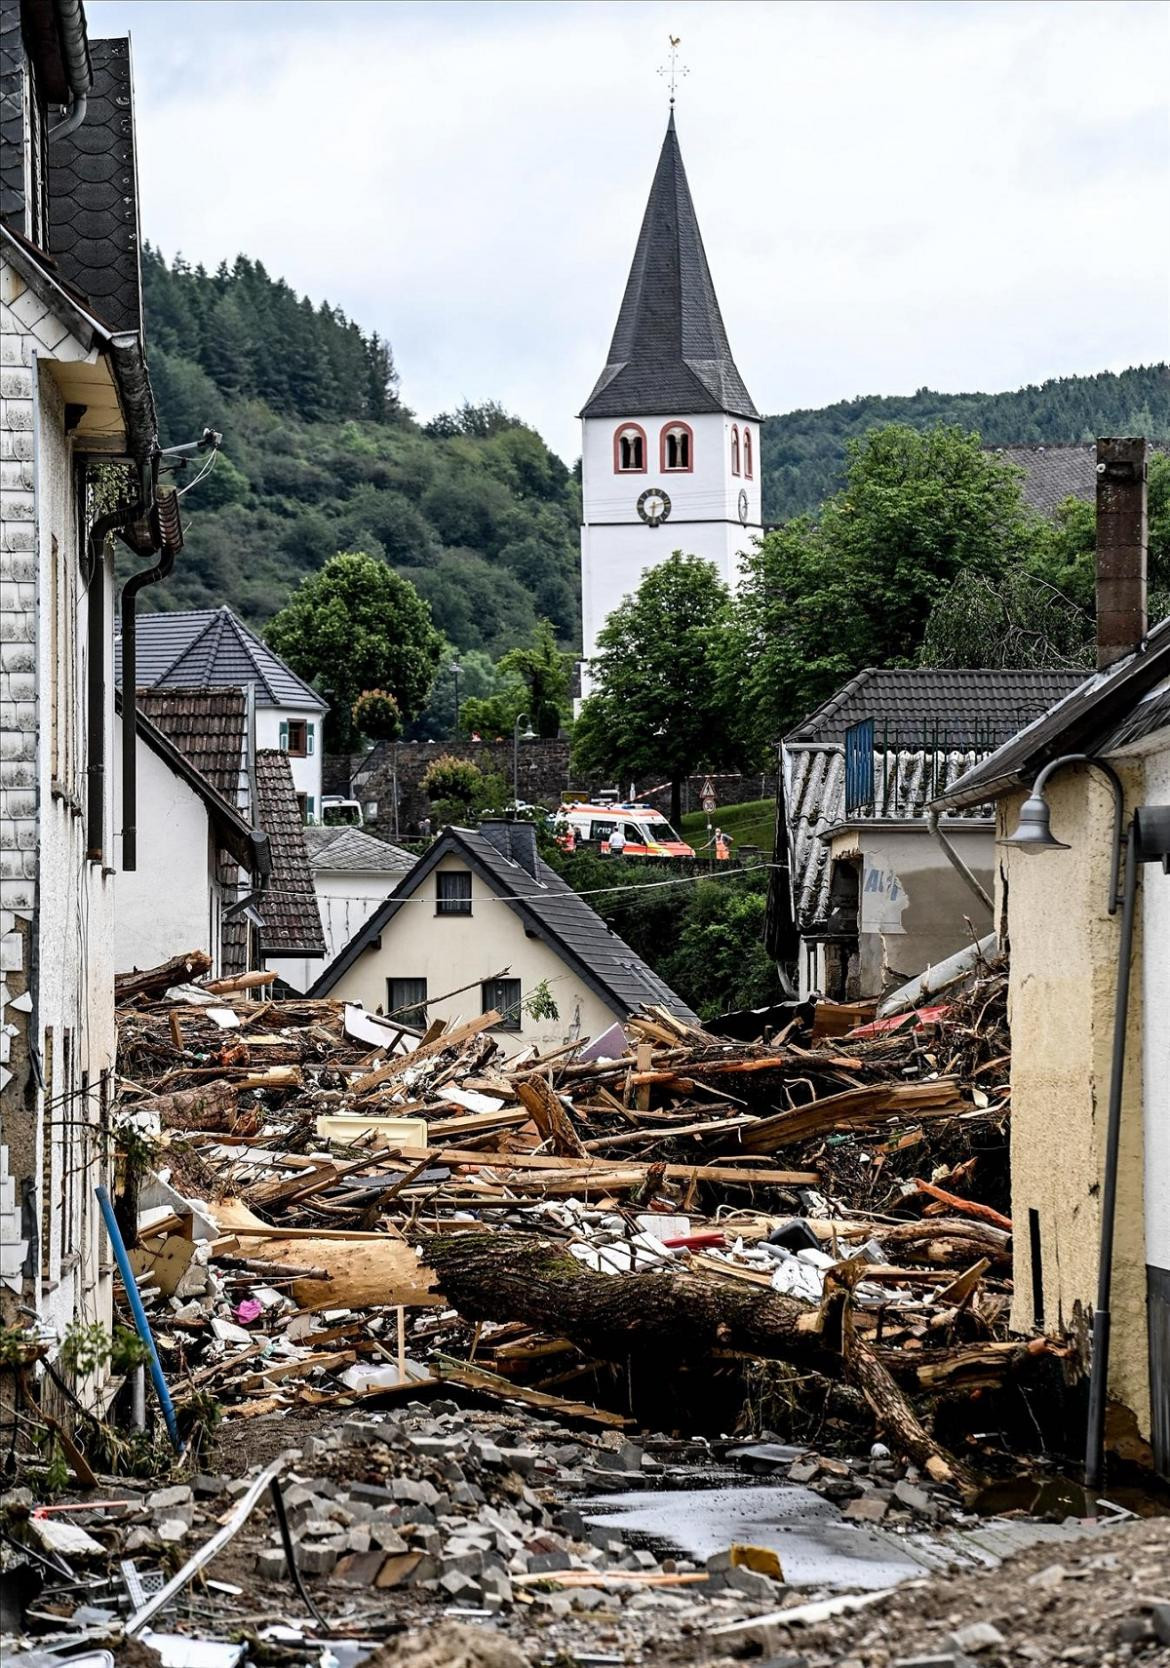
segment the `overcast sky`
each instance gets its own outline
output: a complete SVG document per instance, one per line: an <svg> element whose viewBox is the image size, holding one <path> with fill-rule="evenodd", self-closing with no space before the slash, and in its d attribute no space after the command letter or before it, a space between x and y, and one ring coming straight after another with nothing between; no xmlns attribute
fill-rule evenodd
<svg viewBox="0 0 1170 1668"><path fill-rule="evenodd" d="M770 413L863 394L1008 389L1056 375L1112 369L1166 357L1170 231L1166 88L1170 10L1161 0L998 0L785 4L740 0L422 3L370 0L86 0L91 35L133 34L143 232L164 251L212 266L241 252L392 341L406 402L423 417L463 400L497 399L535 424L568 461L580 450L575 415L603 364L667 116L667 33L682 34L678 124L682 151L734 353L758 406Z"/></svg>

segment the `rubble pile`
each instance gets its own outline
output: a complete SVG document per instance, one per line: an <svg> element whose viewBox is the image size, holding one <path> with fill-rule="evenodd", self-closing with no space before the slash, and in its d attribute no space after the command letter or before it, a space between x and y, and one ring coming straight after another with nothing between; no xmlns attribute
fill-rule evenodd
<svg viewBox="0 0 1170 1668"><path fill-rule="evenodd" d="M1005 1213L1008 1057L1003 969L984 967L943 1002L889 1019L820 1002L757 1043L730 1042L655 1008L593 1040L570 1041L543 1056L504 1053L495 1013L419 1030L335 1001L253 1001L254 991L138 979L120 1023L123 1115L150 1146L156 1176L138 1183L135 1270L177 1398L207 1386L229 1419L425 1393L445 1384L579 1412L630 1411L633 1358L689 1368L716 1359L797 1363L802 1372L849 1378L870 1429L943 1480L964 1481L964 1468L942 1453L910 1405L1034 1371L1043 1341L1027 1349L1005 1337L1011 1224Z"/></svg>

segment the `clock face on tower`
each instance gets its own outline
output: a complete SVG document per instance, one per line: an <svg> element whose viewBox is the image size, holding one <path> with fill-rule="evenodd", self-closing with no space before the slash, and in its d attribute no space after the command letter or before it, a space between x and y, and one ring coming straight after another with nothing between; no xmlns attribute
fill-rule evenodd
<svg viewBox="0 0 1170 1668"><path fill-rule="evenodd" d="M738 495L738 513L741 524L746 525L748 520L749 510L749 502L746 490L741 488Z"/></svg>
<svg viewBox="0 0 1170 1668"><path fill-rule="evenodd" d="M671 511L671 502L667 493L662 488L652 487L644 490L638 498L636 507L639 517L651 527L655 527L668 518Z"/></svg>

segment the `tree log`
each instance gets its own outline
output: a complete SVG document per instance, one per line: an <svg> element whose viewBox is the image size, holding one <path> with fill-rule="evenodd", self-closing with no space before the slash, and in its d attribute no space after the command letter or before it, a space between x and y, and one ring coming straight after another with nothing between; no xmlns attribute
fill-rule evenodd
<svg viewBox="0 0 1170 1668"><path fill-rule="evenodd" d="M849 1294L842 1287L831 1291L820 1308L770 1290L711 1279L677 1267L631 1275L603 1275L588 1270L561 1246L512 1232L470 1232L421 1239L423 1265L433 1270L446 1300L467 1320L518 1321L570 1339L598 1358L622 1362L634 1355L652 1356L657 1363L707 1357L717 1350L807 1365L825 1373L846 1376L861 1390L890 1441L939 1480L967 1481L963 1469L932 1440L884 1366L861 1339L842 1326Z"/></svg>
<svg viewBox="0 0 1170 1668"><path fill-rule="evenodd" d="M115 1001L120 1004L138 996L160 996L171 986L187 982L210 969L211 959L203 950L197 949L177 956L155 968L115 975Z"/></svg>
<svg viewBox="0 0 1170 1668"><path fill-rule="evenodd" d="M542 1135L551 1142L553 1154L565 1156L588 1157L587 1152L557 1094L538 1073L514 1080L515 1091Z"/></svg>

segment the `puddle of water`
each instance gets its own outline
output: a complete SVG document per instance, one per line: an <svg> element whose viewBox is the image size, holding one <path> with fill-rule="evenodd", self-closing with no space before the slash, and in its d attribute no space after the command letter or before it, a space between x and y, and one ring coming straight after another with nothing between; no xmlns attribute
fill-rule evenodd
<svg viewBox="0 0 1170 1668"><path fill-rule="evenodd" d="M581 1508L590 1523L614 1528L653 1547L660 1555L677 1554L700 1562L740 1541L769 1547L777 1553L786 1580L795 1585L811 1585L866 1590L888 1586L922 1574L923 1564L902 1548L892 1535L842 1522L838 1507L809 1490L795 1485L736 1486L699 1489L622 1493L594 1498Z"/></svg>

